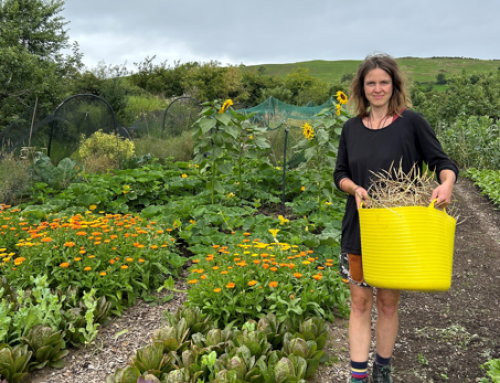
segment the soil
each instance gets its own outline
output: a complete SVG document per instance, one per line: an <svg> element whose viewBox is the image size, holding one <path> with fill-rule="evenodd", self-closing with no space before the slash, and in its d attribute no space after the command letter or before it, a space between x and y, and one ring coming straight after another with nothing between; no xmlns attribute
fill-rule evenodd
<svg viewBox="0 0 500 383"><path fill-rule="evenodd" d="M477 382L485 375L479 366L492 358L500 358L500 214L469 180L461 178L454 189L460 215L456 235L452 289L445 293L402 292L400 307L400 329L392 362L395 382L443 382L456 383ZM32 375L32 383L85 383L104 382L107 376L118 368L124 367L136 350L148 343L153 330L162 326L161 315L164 310L175 311L183 302L185 295L176 293L174 300L154 307L142 302L126 311L122 318L115 318L101 330L93 346L76 350L72 349L65 359L66 367L60 370L45 369ZM332 360L328 364L322 365L311 381L315 383L332 382L348 382L350 378L348 331L348 321L340 318L330 325L330 339L325 347ZM185 289L185 283L178 281L175 288ZM373 325L377 314L374 310ZM370 359L374 358L373 346ZM124 329L129 331L119 335Z"/></svg>

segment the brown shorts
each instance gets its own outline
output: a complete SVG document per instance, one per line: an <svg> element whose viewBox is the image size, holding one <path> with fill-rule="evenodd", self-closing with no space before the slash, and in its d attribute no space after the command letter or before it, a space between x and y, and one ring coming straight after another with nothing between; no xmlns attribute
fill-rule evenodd
<svg viewBox="0 0 500 383"><path fill-rule="evenodd" d="M339 257L339 272L344 279L355 285L362 287L371 287L365 282L363 274L362 261L362 256L360 255L344 253L341 253Z"/></svg>

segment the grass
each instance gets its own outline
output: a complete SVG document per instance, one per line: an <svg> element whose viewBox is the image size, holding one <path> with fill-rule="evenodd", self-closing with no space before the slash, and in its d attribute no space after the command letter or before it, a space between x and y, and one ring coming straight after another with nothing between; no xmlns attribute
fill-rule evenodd
<svg viewBox="0 0 500 383"><path fill-rule="evenodd" d="M453 58L398 58L398 62L410 82L434 83L438 73L442 72L448 77L454 74L458 74L464 69L468 74L479 73L487 73L491 71L497 71L500 66L500 60L484 60ZM355 73L362 60L345 60L335 61L313 60L315 61L281 64L266 64L246 66L244 70L256 70L261 67L265 67L265 74L283 77L292 72L301 66L309 69L311 75L323 81L332 83L339 82L344 74L351 74ZM434 87L436 91L444 91L447 87L442 85Z"/></svg>

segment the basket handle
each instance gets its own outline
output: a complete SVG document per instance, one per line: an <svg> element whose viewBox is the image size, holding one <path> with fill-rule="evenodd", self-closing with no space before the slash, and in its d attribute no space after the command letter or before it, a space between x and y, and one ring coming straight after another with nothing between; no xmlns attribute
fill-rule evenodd
<svg viewBox="0 0 500 383"><path fill-rule="evenodd" d="M433 209L434 207L435 209L435 203L437 202L437 198L433 200L432 200L429 206L428 207ZM443 210L447 215L446 209L447 208L443 208Z"/></svg>

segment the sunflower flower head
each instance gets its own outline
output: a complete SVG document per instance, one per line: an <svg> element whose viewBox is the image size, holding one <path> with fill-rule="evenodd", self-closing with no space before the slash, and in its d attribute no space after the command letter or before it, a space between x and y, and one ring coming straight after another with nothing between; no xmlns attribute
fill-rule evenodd
<svg viewBox="0 0 500 383"><path fill-rule="evenodd" d="M303 129L303 133L306 139L311 140L313 137L314 139L314 129L307 123L305 123L302 128Z"/></svg>
<svg viewBox="0 0 500 383"><path fill-rule="evenodd" d="M337 96L337 100L341 105L345 105L348 101L348 97L343 92L339 90L336 95Z"/></svg>
<svg viewBox="0 0 500 383"><path fill-rule="evenodd" d="M231 99L227 99L224 103L221 108L218 112L220 114L224 113L229 107L233 105L233 101Z"/></svg>
<svg viewBox="0 0 500 383"><path fill-rule="evenodd" d="M339 116L340 116L341 112L341 108L342 108L341 104L337 104L336 107L336 115Z"/></svg>

